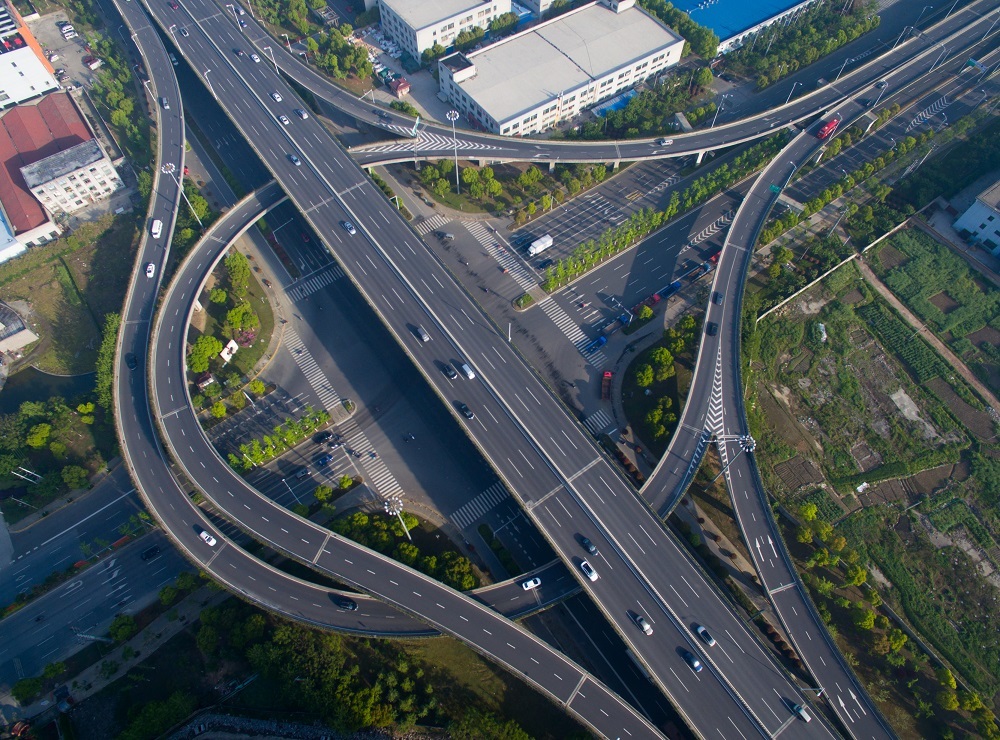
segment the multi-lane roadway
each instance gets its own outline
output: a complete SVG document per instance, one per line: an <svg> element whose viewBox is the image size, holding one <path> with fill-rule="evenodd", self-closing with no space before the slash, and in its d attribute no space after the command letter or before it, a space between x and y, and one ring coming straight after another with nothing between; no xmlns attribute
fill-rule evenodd
<svg viewBox="0 0 1000 740"><path fill-rule="evenodd" d="M521 497L552 541L565 553L580 552L576 534L583 532L603 545L597 568L617 573L612 585L607 577L587 585L625 636L636 628L622 611L633 606L680 631L674 642L700 652L689 632L694 619L718 618L717 634L727 634L745 655L734 660L724 648L713 652L737 667L710 671L727 707L744 705L736 714L721 716L714 705L714 721L748 725L750 731L774 732L792 716L782 703L800 698L741 625L732 636L727 627L735 618L651 516L640 506L578 428L568 425L563 411L474 304L401 223L384 200L317 125L292 117L291 92L264 64L244 69L241 64L254 64L232 53L229 43L241 44L238 27L216 6L191 2L175 11L164 5L151 7L197 69L210 73L211 91L230 112L261 155L345 266L352 277L447 401L471 403L477 416L469 426L470 434ZM682 678L675 669L687 670L677 654L647 644L637 649L675 699L698 675ZM470 360L484 382L456 385L442 380L436 362ZM416 343L415 326L424 326L431 336L430 349L440 346L445 355L433 359ZM250 528L275 543L285 538L275 528L257 521ZM187 414L172 407L161 409L164 427ZM708 599L695 614L677 588L689 588L688 599ZM184 426L168 431L179 457L186 455L176 441L186 435ZM774 683L779 701L758 695L763 684ZM344 563L319 565L349 580ZM711 688L700 687L699 706L711 702ZM350 218L358 227L352 236L338 222ZM663 547L659 558L646 559L646 548ZM183 345L175 347L174 364L182 364ZM355 582L369 590L370 579L362 574ZM456 388L464 388L463 399L454 398ZM283 542L280 549L302 556ZM178 28L189 28L189 35L176 35ZM239 503L251 510L246 497ZM290 119L286 127L278 117Z"/></svg>

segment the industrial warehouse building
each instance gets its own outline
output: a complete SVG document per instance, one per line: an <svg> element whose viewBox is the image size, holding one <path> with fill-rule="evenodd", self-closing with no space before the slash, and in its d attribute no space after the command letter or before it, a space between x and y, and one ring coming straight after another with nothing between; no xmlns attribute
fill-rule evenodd
<svg viewBox="0 0 1000 740"><path fill-rule="evenodd" d="M437 43L446 48L451 47L460 32L477 27L487 30L492 21L501 15L511 12L511 0L379 0L379 6L382 30L404 51L410 54L415 60L419 60L423 51L432 47Z"/></svg>
<svg viewBox="0 0 1000 740"><path fill-rule="evenodd" d="M473 125L494 133L515 136L542 132L600 102L605 101L680 61L685 41L680 36L634 4L634 0L594 2L475 52L453 54L439 60L440 93Z"/></svg>

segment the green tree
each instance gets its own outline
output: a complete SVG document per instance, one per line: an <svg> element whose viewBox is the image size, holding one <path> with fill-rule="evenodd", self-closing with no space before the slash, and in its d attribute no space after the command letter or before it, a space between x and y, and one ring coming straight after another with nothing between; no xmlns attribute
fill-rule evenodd
<svg viewBox="0 0 1000 740"><path fill-rule="evenodd" d="M61 473L62 480L70 490L77 490L89 487L88 472L85 468L77 465L69 465L62 468Z"/></svg>
<svg viewBox="0 0 1000 740"><path fill-rule="evenodd" d="M695 73L694 80L694 86L702 90L708 89L712 86L714 79L711 69L707 67L702 67Z"/></svg>
<svg viewBox="0 0 1000 740"><path fill-rule="evenodd" d="M652 351L651 358L655 373L655 381L662 382L675 375L674 357L669 350L664 347L658 347Z"/></svg>
<svg viewBox="0 0 1000 740"><path fill-rule="evenodd" d="M37 449L46 446L50 436L52 428L50 424L42 423L32 427L28 433L26 440L27 445Z"/></svg>
<svg viewBox="0 0 1000 740"><path fill-rule="evenodd" d="M146 740L151 737L156 737L164 733L190 715L197 707L197 701L192 695L181 692L175 692L167 701L147 701L135 715L125 730L118 735L118 740Z"/></svg>
<svg viewBox="0 0 1000 740"><path fill-rule="evenodd" d="M198 337L194 343L188 356L188 366L191 372L196 373L201 373L208 370L210 360L218 356L223 348L222 342L218 339L210 335L205 334Z"/></svg>
<svg viewBox="0 0 1000 740"><path fill-rule="evenodd" d="M647 321L653 318L654 313L651 307L647 305L643 305L639 310L637 314L637 318L641 321Z"/></svg>
<svg viewBox="0 0 1000 740"><path fill-rule="evenodd" d="M199 583L198 577L194 574L188 571L184 571L179 574L175 580L175 586L178 590L187 591L191 591L198 587Z"/></svg>
<svg viewBox="0 0 1000 740"><path fill-rule="evenodd" d="M512 33L517 29L518 17L515 13L509 12L497 16L490 24L491 39L495 40Z"/></svg>
<svg viewBox="0 0 1000 740"><path fill-rule="evenodd" d="M216 401L211 407L210 412L213 417L217 419L221 419L225 417L227 412L227 408L224 402L220 401Z"/></svg>
<svg viewBox="0 0 1000 740"><path fill-rule="evenodd" d="M480 182L480 173L473 167L462 168L461 177L462 182L468 185Z"/></svg>
<svg viewBox="0 0 1000 740"><path fill-rule="evenodd" d="M818 512L818 508L815 503L807 502L799 506L799 515L802 520L806 522L810 522L816 519Z"/></svg>
<svg viewBox="0 0 1000 740"><path fill-rule="evenodd" d="M870 630L874 628L876 615L875 612L867 609L862 609L855 612L854 617L854 623L857 628L865 630Z"/></svg>
<svg viewBox="0 0 1000 740"><path fill-rule="evenodd" d="M333 488L323 483L315 488L313 494L316 501L322 504L329 502L332 498L333 494Z"/></svg>
<svg viewBox="0 0 1000 740"><path fill-rule="evenodd" d="M935 670L935 674L938 681L941 685L947 689L954 690L957 688L957 683L951 671L946 667L941 667Z"/></svg>
<svg viewBox="0 0 1000 740"><path fill-rule="evenodd" d="M116 360L116 349L117 335L120 324L120 316L116 313L110 313L105 316L101 345L99 349L96 367L96 391L98 405L107 410L111 410L113 403L112 387L114 368L114 364Z"/></svg>
<svg viewBox="0 0 1000 740"><path fill-rule="evenodd" d="M40 694L43 686L42 678L37 677L32 678L25 678L18 681L11 687L11 694L18 703L22 705L27 705Z"/></svg>
<svg viewBox="0 0 1000 740"><path fill-rule="evenodd" d="M55 679L66 672L67 668L66 664L63 662L54 662L56 663L51 663L45 666L42 674L42 678L51 680Z"/></svg>
<svg viewBox="0 0 1000 740"><path fill-rule="evenodd" d="M652 366L648 364L644 364L637 367L635 376L636 384L640 387L647 387L652 384L654 377L654 372Z"/></svg>
<svg viewBox="0 0 1000 740"><path fill-rule="evenodd" d="M350 476L345 474L341 476L338 482L338 487L342 490L346 490L350 488L353 484L353 480Z"/></svg>
<svg viewBox="0 0 1000 740"><path fill-rule="evenodd" d="M129 640L138 633L138 627L136 621L132 616L124 614L118 614L109 627L109 636L115 641L120 643Z"/></svg>
<svg viewBox="0 0 1000 740"><path fill-rule="evenodd" d="M851 586L860 586L867 581L867 570L859 565L852 565L847 568L847 575L845 580L845 584Z"/></svg>
<svg viewBox="0 0 1000 740"><path fill-rule="evenodd" d="M199 650L208 657L212 657L216 655L219 645L219 634L216 628L212 625L202 624L198 631L196 640Z"/></svg>
<svg viewBox="0 0 1000 740"><path fill-rule="evenodd" d="M246 296L251 278L251 269L248 258L236 249L231 249L224 262L228 275L230 288L234 294L238 299L242 299Z"/></svg>
<svg viewBox="0 0 1000 740"><path fill-rule="evenodd" d="M807 526L798 527L796 534L796 541L802 544L808 544L812 542L814 538L814 533L811 527Z"/></svg>
<svg viewBox="0 0 1000 740"><path fill-rule="evenodd" d="M228 295L225 289L216 287L210 291L209 299L212 303L219 304L225 304L228 299Z"/></svg>
<svg viewBox="0 0 1000 740"><path fill-rule="evenodd" d="M937 695L937 704L943 709L949 711L956 711L959 707L959 701L956 693L951 690L942 690Z"/></svg>
<svg viewBox="0 0 1000 740"><path fill-rule="evenodd" d="M253 379L248 385L250 392L259 397L265 395L266 387L263 381L259 379Z"/></svg>
<svg viewBox="0 0 1000 740"><path fill-rule="evenodd" d="M448 725L448 734L454 740L531 740L531 736L522 729L514 720L502 718L477 708L469 707L462 716Z"/></svg>
<svg viewBox="0 0 1000 740"><path fill-rule="evenodd" d="M159 593L159 597L160 601L163 606L170 606L176 600L179 595L179 593L175 587L170 585L167 585L162 588Z"/></svg>
<svg viewBox="0 0 1000 740"><path fill-rule="evenodd" d="M233 332L241 332L254 331L259 328L260 323L259 318L252 308L249 303L241 303L236 306L227 312L226 321Z"/></svg>

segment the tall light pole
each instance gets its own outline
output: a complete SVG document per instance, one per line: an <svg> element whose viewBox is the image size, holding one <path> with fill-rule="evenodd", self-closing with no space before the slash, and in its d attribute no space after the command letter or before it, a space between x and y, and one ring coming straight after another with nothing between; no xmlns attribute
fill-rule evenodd
<svg viewBox="0 0 1000 740"><path fill-rule="evenodd" d="M984 35L983 40L987 38L992 31L994 27L1000 19L1000 8L997 11L997 17L991 25L988 30Z"/></svg>
<svg viewBox="0 0 1000 740"><path fill-rule="evenodd" d="M203 231L204 226L199 217L187 197L179 177L176 174L176 166L172 163L165 163L161 168L161 172L168 175L176 182L181 194L188 206L192 214Z"/></svg>
<svg viewBox="0 0 1000 740"><path fill-rule="evenodd" d="M218 98L214 91L212 84L208 76L211 71L210 69L206 69L204 73L204 77L205 81L208 86L211 93L216 100L218 100Z"/></svg>
<svg viewBox="0 0 1000 740"><path fill-rule="evenodd" d="M854 61L854 58L848 57L844 62L837 76L834 81L835 83L842 74L847 63Z"/></svg>
<svg viewBox="0 0 1000 740"><path fill-rule="evenodd" d="M942 51L939 55L935 62L930 69L929 72L931 72L938 66L942 59L947 53L948 51L947 47L939 43L942 47Z"/></svg>
<svg viewBox="0 0 1000 740"><path fill-rule="evenodd" d="M896 48L896 47L900 42L904 34L908 32L913 30L913 26L906 26L901 32L897 40L893 45L890 50L891 51Z"/></svg>
<svg viewBox="0 0 1000 740"><path fill-rule="evenodd" d="M751 454L755 451L756 443L753 437L748 434L735 436L729 435L721 435L716 437L716 445L720 446L734 440L739 443L740 449L733 458L729 460L717 476L712 481L713 485L719 479L739 456L743 453Z"/></svg>
<svg viewBox="0 0 1000 740"><path fill-rule="evenodd" d="M955 0L945 17L945 20L950 16L957 4L959 0Z"/></svg>
<svg viewBox="0 0 1000 740"><path fill-rule="evenodd" d="M802 83L798 81L794 82L792 87L786 100L786 106L790 101L790 99L797 85L804 84Z"/></svg>
<svg viewBox="0 0 1000 740"><path fill-rule="evenodd" d="M710 129L714 128L718 115L724 107L724 102L726 98L730 96L730 94L723 94L722 98L719 105L716 110Z"/></svg>
<svg viewBox="0 0 1000 740"><path fill-rule="evenodd" d="M268 52L274 66L276 74L279 74L278 68L274 57L272 47L270 46L266 46L262 48Z"/></svg>
<svg viewBox="0 0 1000 740"><path fill-rule="evenodd" d="M456 191L460 195L459 169L457 155L457 135L455 125L455 123L459 117L459 113L453 109L447 112L446 115L447 119L452 122L453 132L454 160L455 166Z"/></svg>
<svg viewBox="0 0 1000 740"><path fill-rule="evenodd" d="M386 513L391 516L394 515L398 517L408 540L412 541L412 538L401 515L403 510L402 501L399 497L385 500L384 506Z"/></svg>
<svg viewBox="0 0 1000 740"><path fill-rule="evenodd" d="M933 9L934 5L926 5L922 10L916 21L914 23L914 27L919 22L925 12L929 9Z"/></svg>
<svg viewBox="0 0 1000 740"><path fill-rule="evenodd" d="M287 33L282 33L281 35L285 38L286 44L286 46L289 52L291 52L290 45L289 37Z"/></svg>

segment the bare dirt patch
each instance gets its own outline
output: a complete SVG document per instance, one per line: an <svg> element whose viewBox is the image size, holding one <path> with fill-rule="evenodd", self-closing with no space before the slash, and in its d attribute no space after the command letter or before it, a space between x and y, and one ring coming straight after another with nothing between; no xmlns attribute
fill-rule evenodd
<svg viewBox="0 0 1000 740"><path fill-rule="evenodd" d="M973 333L968 335L968 339L974 344L978 346L985 342L996 346L1000 346L1000 331L991 327L987 326Z"/></svg>
<svg viewBox="0 0 1000 740"><path fill-rule="evenodd" d="M909 259L902 252L887 244L879 252L878 257L884 270L889 270L900 266L906 263Z"/></svg>
<svg viewBox="0 0 1000 740"><path fill-rule="evenodd" d="M917 424L923 428L924 439L932 439L938 437L938 433L932 425L921 417L919 408L910 396L906 393L904 389L900 388L889 396L904 418Z"/></svg>
<svg viewBox="0 0 1000 740"><path fill-rule="evenodd" d="M992 439L996 436L996 428L993 421L986 412L975 409L964 401L951 387L946 381L940 378L934 378L925 384L948 408L960 421L967 428L979 439L984 441Z"/></svg>
<svg viewBox="0 0 1000 740"><path fill-rule="evenodd" d="M795 491L805 486L818 484L824 482L822 473L814 461L799 455L775 466L775 472L789 491Z"/></svg>
<svg viewBox="0 0 1000 740"><path fill-rule="evenodd" d="M791 391L787 387L781 386L774 388L765 388L759 396L764 412L774 425L777 432L783 441L801 453L817 452L822 453L823 449L821 444L804 429L793 416L791 408Z"/></svg>
<svg viewBox="0 0 1000 740"><path fill-rule="evenodd" d="M814 315L819 313L822 309L832 299L828 298L821 298L814 300L805 299L798 301L796 305L799 312L804 315Z"/></svg>
<svg viewBox="0 0 1000 740"><path fill-rule="evenodd" d="M849 305L853 305L863 301L864 297L860 291L856 289L854 289L845 294L840 300L843 303Z"/></svg>
<svg viewBox="0 0 1000 740"><path fill-rule="evenodd" d="M905 480L907 487L918 496L928 496L961 481L966 479L969 474L969 463L964 461L954 465L948 464L922 471Z"/></svg>
<svg viewBox="0 0 1000 740"><path fill-rule="evenodd" d="M929 297L928 301L946 314L950 313L960 307L961 304L945 292L943 291Z"/></svg>
<svg viewBox="0 0 1000 740"><path fill-rule="evenodd" d="M862 473L878 467L882 464L882 456L870 447L867 443L862 441L857 443L851 448L850 452Z"/></svg>
<svg viewBox="0 0 1000 740"><path fill-rule="evenodd" d="M901 502L909 503L909 495L905 486L901 480L888 480L869 487L863 492L857 495L859 502L866 508L874 505Z"/></svg>

